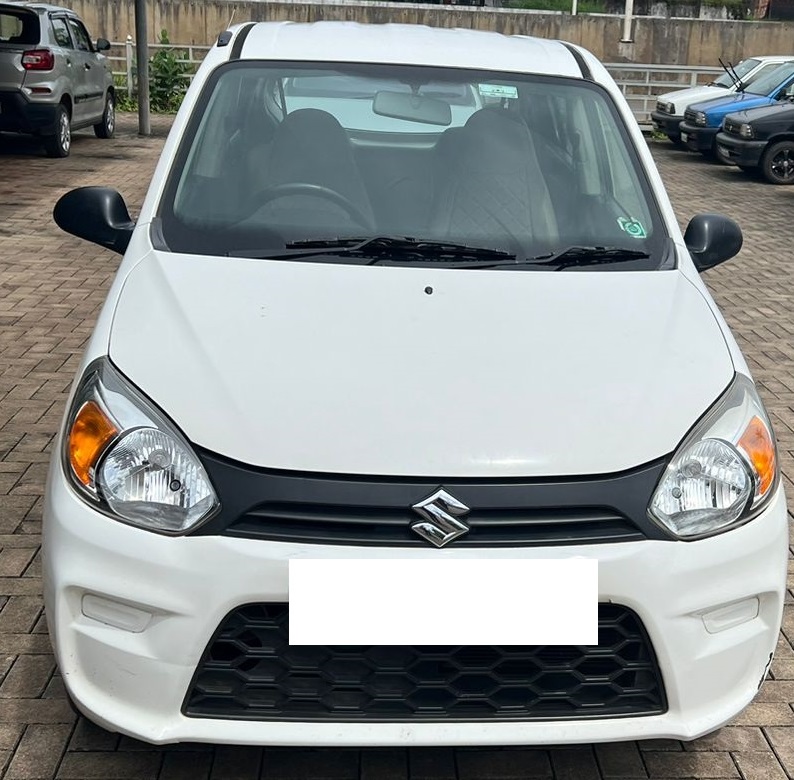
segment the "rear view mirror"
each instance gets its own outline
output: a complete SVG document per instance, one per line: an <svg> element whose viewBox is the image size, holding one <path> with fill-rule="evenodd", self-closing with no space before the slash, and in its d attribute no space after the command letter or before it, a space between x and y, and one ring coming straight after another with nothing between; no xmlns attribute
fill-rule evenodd
<svg viewBox="0 0 794 780"><path fill-rule="evenodd" d="M743 242L743 237L740 227L732 220L722 215L716 214L701 214L693 217L686 229L684 240L696 267L701 272L717 265L735 256L741 249Z"/></svg>
<svg viewBox="0 0 794 780"><path fill-rule="evenodd" d="M373 103L373 112L378 115L415 122L434 125L449 126L452 120L450 105L437 99L402 92L380 91L375 96Z"/></svg>
<svg viewBox="0 0 794 780"><path fill-rule="evenodd" d="M102 38L98 38L96 42L96 47L97 51L105 51L110 50L111 46L110 42L106 39Z"/></svg>
<svg viewBox="0 0 794 780"><path fill-rule="evenodd" d="M54 220L59 227L66 232L122 254L126 251L135 225L129 214L122 196L115 190L103 187L83 187L72 190L61 197L56 204L53 213Z"/></svg>

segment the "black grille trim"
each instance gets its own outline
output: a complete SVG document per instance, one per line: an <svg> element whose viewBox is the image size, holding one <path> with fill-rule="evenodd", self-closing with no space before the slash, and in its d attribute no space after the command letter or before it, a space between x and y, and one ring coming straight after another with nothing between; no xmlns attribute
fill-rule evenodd
<svg viewBox="0 0 794 780"><path fill-rule="evenodd" d="M685 120L695 124L696 112L686 109L684 115Z"/></svg>
<svg viewBox="0 0 794 780"><path fill-rule="evenodd" d="M337 545L419 547L429 544L409 528L420 517L410 508L442 487L472 510L463 518L471 531L453 542L454 546L484 547L582 544L638 541L645 539L671 540L670 536L647 517L647 506L667 462L658 461L630 471L612 475L550 480L482 480L366 477L288 472L259 469L236 463L204 451L198 453L219 496L221 505L219 514L194 531L193 535L221 535L275 541Z"/></svg>
<svg viewBox="0 0 794 780"><path fill-rule="evenodd" d="M261 721L348 722L440 722L591 719L651 716L667 712L667 702L661 674L650 640L638 616L626 606L599 604L599 645L586 647L569 646L497 647L378 647L288 646L288 604L276 604L251 604L234 610L224 620L205 651L187 693L182 710L187 717Z"/></svg>

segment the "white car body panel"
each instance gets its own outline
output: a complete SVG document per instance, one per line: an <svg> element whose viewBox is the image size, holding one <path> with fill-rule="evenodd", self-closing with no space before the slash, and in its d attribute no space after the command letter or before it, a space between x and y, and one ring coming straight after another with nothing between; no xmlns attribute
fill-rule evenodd
<svg viewBox="0 0 794 780"><path fill-rule="evenodd" d="M673 451L688 430L729 383L735 371L719 327L699 293L677 272L581 273L478 271L451 273L443 269L391 268L177 255L153 252L129 275L115 315L110 344L111 360L180 425L189 440L213 452L256 466L311 472L417 476L548 476L618 472ZM655 389L671 374L687 381L665 382L662 394Z"/></svg>

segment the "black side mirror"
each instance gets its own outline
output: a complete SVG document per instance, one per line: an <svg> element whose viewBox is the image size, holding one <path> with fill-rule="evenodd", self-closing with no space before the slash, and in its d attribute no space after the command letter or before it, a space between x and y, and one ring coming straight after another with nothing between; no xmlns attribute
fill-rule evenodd
<svg viewBox="0 0 794 780"><path fill-rule="evenodd" d="M111 48L111 44L107 39L103 38L98 38L96 42L96 47L97 51L106 51Z"/></svg>
<svg viewBox="0 0 794 780"><path fill-rule="evenodd" d="M56 204L53 213L54 220L59 227L66 232L122 254L126 251L135 225L129 214L122 196L114 189L92 186L74 189L62 196Z"/></svg>
<svg viewBox="0 0 794 780"><path fill-rule="evenodd" d="M684 239L697 270L701 272L713 267L735 256L741 249L743 242L743 237L740 227L732 220L720 214L701 214L694 216L686 228Z"/></svg>

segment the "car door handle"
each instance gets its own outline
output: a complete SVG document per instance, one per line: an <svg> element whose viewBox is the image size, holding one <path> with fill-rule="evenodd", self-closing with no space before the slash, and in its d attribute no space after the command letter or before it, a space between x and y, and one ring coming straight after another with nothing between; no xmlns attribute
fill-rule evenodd
<svg viewBox="0 0 794 780"><path fill-rule="evenodd" d="M71 60L67 58L66 61L67 66L71 68L72 62Z"/></svg>
<svg viewBox="0 0 794 780"><path fill-rule="evenodd" d="M91 65L87 63L86 62L84 66L85 70L89 70L91 69Z"/></svg>

